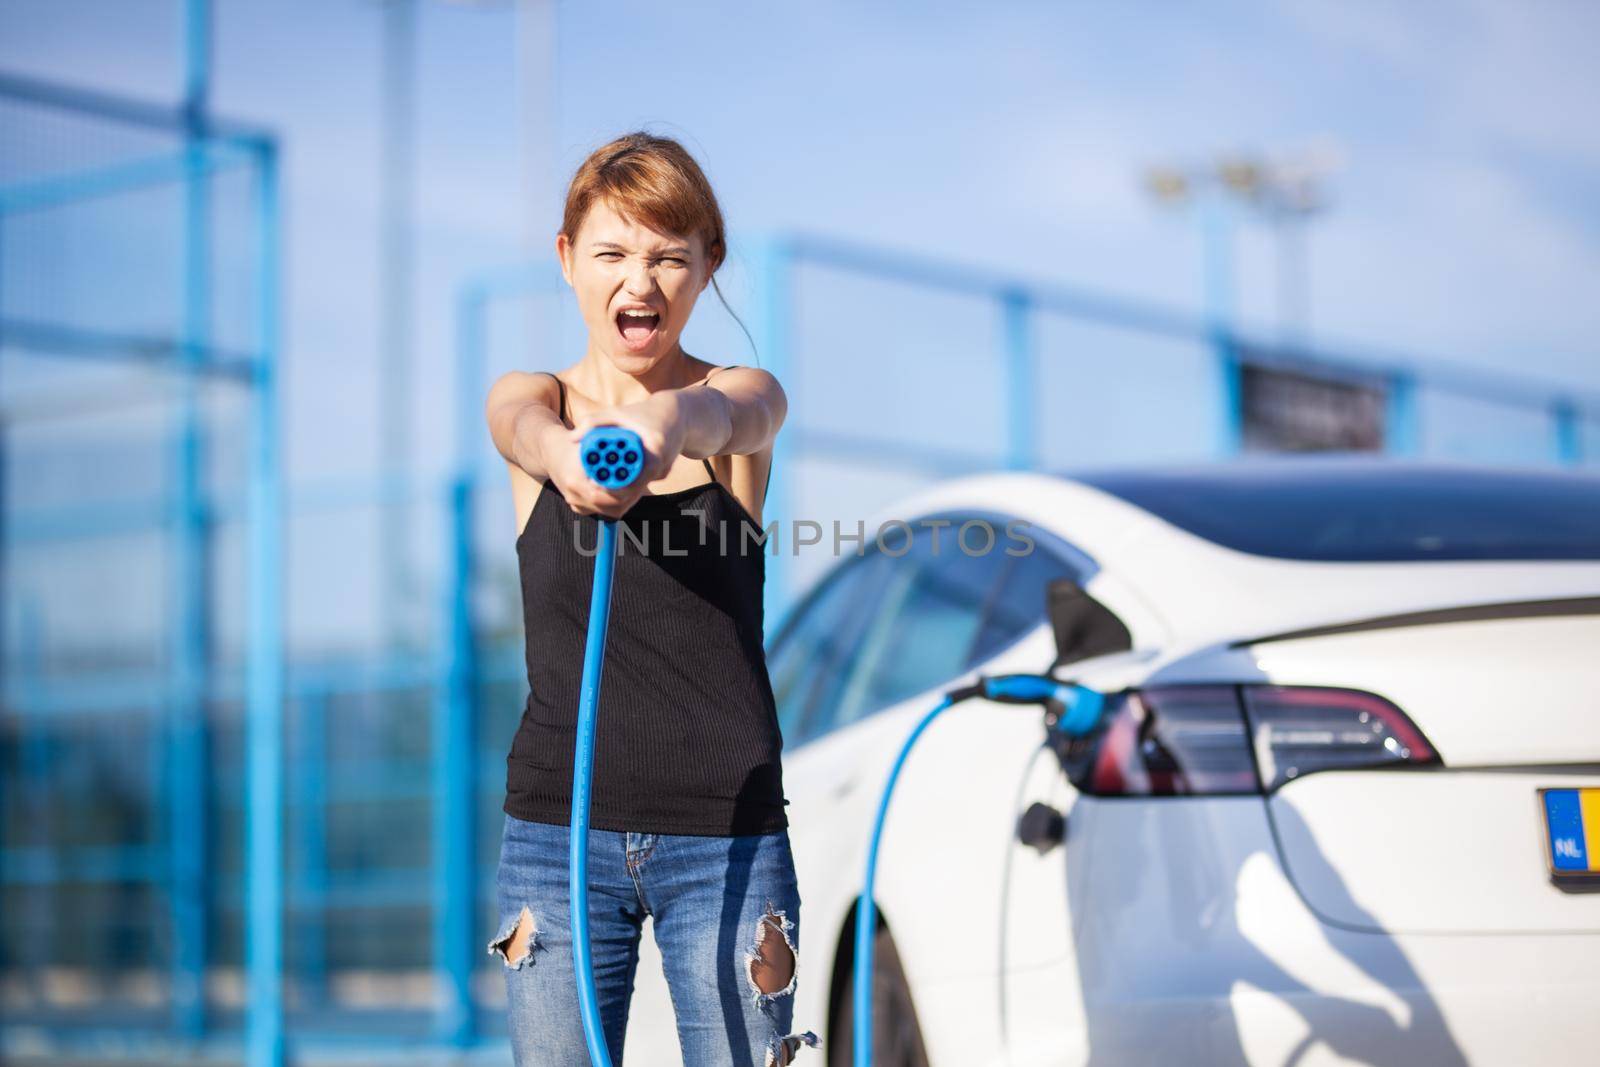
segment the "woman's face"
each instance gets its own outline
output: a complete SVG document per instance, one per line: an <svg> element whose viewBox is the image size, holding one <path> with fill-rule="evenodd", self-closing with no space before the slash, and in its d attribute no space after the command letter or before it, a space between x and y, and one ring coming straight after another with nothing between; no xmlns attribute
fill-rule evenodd
<svg viewBox="0 0 1600 1067"><path fill-rule="evenodd" d="M698 297L712 276L700 238L662 234L619 215L602 199L592 206L571 243L563 233L557 237L557 250L566 282L572 287L589 332L591 349L598 348L621 370L639 376L677 349L679 338Z"/></svg>

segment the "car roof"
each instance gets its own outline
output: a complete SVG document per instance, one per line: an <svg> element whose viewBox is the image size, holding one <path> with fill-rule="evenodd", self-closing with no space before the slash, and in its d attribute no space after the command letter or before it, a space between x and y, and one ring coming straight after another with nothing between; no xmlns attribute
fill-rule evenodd
<svg viewBox="0 0 1600 1067"><path fill-rule="evenodd" d="M1374 455L1266 455L1211 463L1088 468L1051 472L1057 477L1098 489L1208 541L1241 551L1285 559L1339 561L1509 559L1600 559L1600 471L1502 466L1426 460L1394 460Z"/></svg>
<svg viewBox="0 0 1600 1067"><path fill-rule="evenodd" d="M1248 487L1269 490L1286 482L1327 486L1358 484L1375 491L1406 490L1420 482L1444 480L1455 485L1491 488L1505 483L1576 479L1600 487L1600 468L1582 469L1498 465L1447 460L1391 458L1375 454L1307 453L1246 455L1223 460L1190 462L1084 466L1050 470L1053 476L1103 487L1103 483L1132 485L1180 478L1197 487Z"/></svg>

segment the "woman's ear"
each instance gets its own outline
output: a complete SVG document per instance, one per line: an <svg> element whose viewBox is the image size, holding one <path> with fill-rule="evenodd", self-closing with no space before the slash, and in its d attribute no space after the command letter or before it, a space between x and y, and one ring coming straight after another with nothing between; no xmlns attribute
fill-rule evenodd
<svg viewBox="0 0 1600 1067"><path fill-rule="evenodd" d="M563 276L570 288L572 284L571 271L571 258L572 246L565 233L557 233L555 245Z"/></svg>
<svg viewBox="0 0 1600 1067"><path fill-rule="evenodd" d="M713 281L715 274L720 268L722 264L722 256L714 256L708 262L706 272L701 284L699 292L703 293L704 289Z"/></svg>
<svg viewBox="0 0 1600 1067"><path fill-rule="evenodd" d="M716 273L720 268L725 257L725 251L720 242L711 242L707 248L704 238L697 238L701 243L705 251L703 259L706 269L697 296L712 282Z"/></svg>

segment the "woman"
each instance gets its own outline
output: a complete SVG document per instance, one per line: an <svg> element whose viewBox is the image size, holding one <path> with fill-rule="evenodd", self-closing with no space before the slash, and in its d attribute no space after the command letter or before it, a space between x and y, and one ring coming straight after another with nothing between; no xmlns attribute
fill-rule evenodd
<svg viewBox="0 0 1600 1067"><path fill-rule="evenodd" d="M587 1063L572 964L567 862L576 717L599 521L621 520L597 729L589 843L589 914L595 980L609 1053L620 1064L643 919L650 915L671 992L685 1065L785 1065L813 1033L791 1034L800 908L783 800L779 731L763 651L764 552L757 537L776 434L786 414L786 397L773 375L753 367L717 367L686 353L678 342L698 297L725 259L722 213L699 166L676 141L634 132L601 147L584 162L570 184L556 250L589 332L583 359L556 374L511 372L494 383L485 412L497 447L508 463L516 509L530 696L510 751L498 888L500 928L488 949L505 963L513 1053L518 1067ZM578 445L586 429L613 424L637 431L647 453L642 475L620 491L593 484L580 465Z"/></svg>

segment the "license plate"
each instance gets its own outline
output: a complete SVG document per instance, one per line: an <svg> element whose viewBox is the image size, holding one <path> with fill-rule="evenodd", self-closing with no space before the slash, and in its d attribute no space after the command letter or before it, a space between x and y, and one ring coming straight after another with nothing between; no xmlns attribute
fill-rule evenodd
<svg viewBox="0 0 1600 1067"><path fill-rule="evenodd" d="M1581 788L1544 788L1538 790L1545 821L1547 858L1551 876L1559 880L1600 878L1600 787Z"/></svg>

